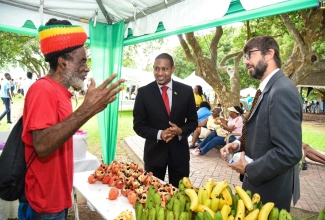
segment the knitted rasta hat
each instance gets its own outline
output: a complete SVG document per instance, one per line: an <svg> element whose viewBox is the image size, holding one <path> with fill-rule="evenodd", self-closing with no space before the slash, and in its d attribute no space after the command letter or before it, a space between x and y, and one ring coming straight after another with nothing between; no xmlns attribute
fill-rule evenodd
<svg viewBox="0 0 325 220"><path fill-rule="evenodd" d="M70 52L78 48L83 46L87 38L87 36L84 30L81 26L73 25L65 25L59 24L57 25L40 26L38 30L39 34L41 50L45 57L45 61L49 62L54 56L61 54Z"/></svg>

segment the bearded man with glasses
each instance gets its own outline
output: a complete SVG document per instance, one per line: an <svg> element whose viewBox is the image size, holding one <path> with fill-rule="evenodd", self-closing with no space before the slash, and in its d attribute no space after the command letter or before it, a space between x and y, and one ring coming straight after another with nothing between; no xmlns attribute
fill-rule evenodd
<svg viewBox="0 0 325 220"><path fill-rule="evenodd" d="M302 101L297 89L293 82L287 77L283 73L280 69L281 63L279 47L275 39L269 36L258 36L249 40L244 47L243 52L244 52L243 61L250 75L261 82L257 94L260 94L253 102L251 111L245 121L243 128L242 137L227 145L221 149L221 154L225 160L226 155L234 151L242 151L240 161L228 165L234 170L243 175L243 189L253 191L251 192L260 194L262 203L270 202L274 202L276 207L290 211L291 199L295 205L300 196L300 188L298 164L302 157L302 147L301 149L302 135L301 125L302 119ZM254 161L250 163L245 160L245 154Z"/></svg>

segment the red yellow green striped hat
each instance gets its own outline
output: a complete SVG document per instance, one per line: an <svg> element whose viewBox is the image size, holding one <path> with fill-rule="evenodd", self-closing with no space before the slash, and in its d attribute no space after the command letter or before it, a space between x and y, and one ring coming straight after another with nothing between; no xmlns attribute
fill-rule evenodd
<svg viewBox="0 0 325 220"><path fill-rule="evenodd" d="M49 62L56 55L70 52L78 48L83 46L87 38L87 36L84 30L81 26L73 25L49 25L47 26L40 26L38 30L39 34L41 50L45 57L45 61Z"/></svg>

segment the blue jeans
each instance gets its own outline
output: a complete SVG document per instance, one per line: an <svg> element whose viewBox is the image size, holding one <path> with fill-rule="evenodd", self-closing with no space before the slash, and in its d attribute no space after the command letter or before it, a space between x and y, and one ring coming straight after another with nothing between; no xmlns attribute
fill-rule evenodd
<svg viewBox="0 0 325 220"><path fill-rule="evenodd" d="M37 213L34 211L32 220L66 220L68 216L68 209L66 209L62 211L61 212L48 214L42 213L43 214Z"/></svg>
<svg viewBox="0 0 325 220"><path fill-rule="evenodd" d="M224 145L227 143L224 141L225 137L221 137L216 134L217 133L213 131L199 144L200 152L201 150L202 154L205 154L218 145ZM229 143L237 139L233 136L232 135L229 139Z"/></svg>
<svg viewBox="0 0 325 220"><path fill-rule="evenodd" d="M20 220L66 220L68 216L68 209L65 209L57 213L50 213L52 214L46 213L38 213L30 207L31 206L27 203L20 202L18 212L18 216Z"/></svg>
<svg viewBox="0 0 325 220"><path fill-rule="evenodd" d="M11 111L10 98L2 98L4 97L1 98L6 108L3 113L2 113L0 117L0 122L4 117L6 114L7 116L7 122L11 122Z"/></svg>

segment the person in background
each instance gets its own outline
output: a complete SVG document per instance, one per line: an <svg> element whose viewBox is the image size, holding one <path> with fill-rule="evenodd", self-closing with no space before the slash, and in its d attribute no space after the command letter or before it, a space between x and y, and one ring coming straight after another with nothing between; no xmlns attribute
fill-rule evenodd
<svg viewBox="0 0 325 220"><path fill-rule="evenodd" d="M32 72L27 72L27 76L26 74L27 78L24 81L22 86L24 98L25 98L30 87L33 83L34 81L32 80L33 74Z"/></svg>
<svg viewBox="0 0 325 220"><path fill-rule="evenodd" d="M15 97L15 88L16 88L15 84L14 79L12 79L10 80L10 84L11 96L14 97Z"/></svg>
<svg viewBox="0 0 325 220"><path fill-rule="evenodd" d="M145 139L144 154L144 167L147 172L151 172L159 179L164 180L167 168L168 166L168 173L169 183L177 187L181 178L189 176L190 168L190 158L188 142L188 136L194 131L198 124L198 120L192 88L185 84L172 80L172 75L175 69L173 57L166 53L162 53L155 58L153 69L155 80L147 85L139 88L135 102L133 113L133 128L136 133Z"/></svg>
<svg viewBox="0 0 325 220"><path fill-rule="evenodd" d="M194 132L193 133L192 143L189 147L191 150L191 148L195 148L196 141L198 140L199 135L201 132L201 127L206 127L207 121L208 121L208 117L212 114L210 110L211 110L211 107L209 103L210 102L204 101L200 103L200 107L198 111L197 110L198 118L198 126Z"/></svg>
<svg viewBox="0 0 325 220"><path fill-rule="evenodd" d="M199 111L200 104L202 101L206 101L206 99L203 93L202 87L200 85L196 85L194 88L194 97L197 111L198 109Z"/></svg>
<svg viewBox="0 0 325 220"><path fill-rule="evenodd" d="M132 92L131 96L131 100L135 100L136 98L136 96L134 92Z"/></svg>
<svg viewBox="0 0 325 220"><path fill-rule="evenodd" d="M280 51L278 44L272 36L257 36L248 40L243 49L244 56L243 62L251 76L260 81L259 89L256 93L251 112L246 118L242 137L227 145L221 149L221 156L226 160L227 154L241 150L241 156L239 161L228 165L243 177L243 189L260 194L262 203L273 202L277 208L290 211L292 197L294 206L300 197L299 162L302 157L302 131L301 127L302 119L302 103L300 95L294 83L280 70L281 66ZM254 161L248 164L245 156L246 156Z"/></svg>
<svg viewBox="0 0 325 220"><path fill-rule="evenodd" d="M251 94L248 94L246 100L248 105L248 109L251 109L252 105L253 98L249 95Z"/></svg>
<svg viewBox="0 0 325 220"><path fill-rule="evenodd" d="M313 161L323 164L325 164L325 155L312 148L312 147L305 143L302 143L303 154L302 163L303 166L302 169L305 170L307 169L307 164L305 158L307 158Z"/></svg>
<svg viewBox="0 0 325 220"><path fill-rule="evenodd" d="M240 137L242 132L243 122L241 115L243 114L243 110L238 106L234 106L226 109L229 111L229 116L228 120L227 120L223 118L217 118L216 123L220 125L220 127L224 129L230 133L236 133L240 135L230 137L229 142L233 142L236 138ZM226 145L225 138L224 136L218 136L217 132L215 131L216 132L211 132L199 145L198 147L191 152L194 155L203 155L205 154L217 146L224 145Z"/></svg>
<svg viewBox="0 0 325 220"><path fill-rule="evenodd" d="M81 90L85 79L89 71L86 52L83 46L87 38L86 33L81 26L73 25L67 20L59 20L52 18L44 26L40 26L38 30L41 50L45 57L45 61L49 63L50 69L47 75L39 79L29 88L25 98L23 113L23 128L22 139L25 144L25 155L26 161L33 154L35 158L26 173L25 180L25 198L20 199L18 219L26 219L30 213L33 220L48 219L67 220L68 210L72 205L73 163L73 141L72 137L80 127L96 114L104 110L108 104L116 100L116 95L122 88L118 86L124 82L123 78L108 86L117 75L112 75L96 88L92 78L86 97L80 107L73 112L72 110L71 93L67 90L70 86L77 90Z"/></svg>
<svg viewBox="0 0 325 220"><path fill-rule="evenodd" d="M22 77L18 77L20 78L16 81L16 93L19 94L19 99L20 97L20 96L22 88Z"/></svg>
<svg viewBox="0 0 325 220"><path fill-rule="evenodd" d="M1 98L5 106L5 110L4 111L0 116L0 122L7 114L7 123L11 124L12 123L11 118L11 109L12 99L10 82L11 80L11 75L8 73L6 73L4 74L5 78L1 83Z"/></svg>

